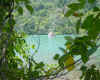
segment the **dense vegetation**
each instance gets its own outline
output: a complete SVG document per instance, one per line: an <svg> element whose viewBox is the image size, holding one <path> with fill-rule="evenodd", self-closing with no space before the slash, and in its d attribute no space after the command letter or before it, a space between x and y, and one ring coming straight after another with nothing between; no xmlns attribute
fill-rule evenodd
<svg viewBox="0 0 100 80"><path fill-rule="evenodd" d="M81 78L85 80L99 80L100 78L100 73L99 69L96 68L96 65L92 65L90 68L86 66L85 65L89 60L90 56L98 49L100 45L98 44L100 37L100 13L100 9L98 5L99 1L93 0L78 0L78 1L67 4L66 0L61 0L65 2L60 2L56 0L50 0L47 1L51 1L48 3L50 4L46 3L47 0L45 0L40 2L43 4L45 3L45 6L49 6L48 7L44 7L44 5L38 5L38 0L0 0L0 80L14 80L12 79L19 80L34 80L38 79L43 80L50 79L54 79L59 73L67 68L68 71L72 71L75 67L76 63L81 60L84 64L81 68L80 70L82 70L83 74ZM19 25L20 23L21 25L24 20L25 22L24 28L27 28L26 31L29 34L33 34L38 31L39 31L40 26L42 26L46 28L44 30L40 29L40 33L46 34L48 32L44 33L46 31L45 30L49 28L49 25L52 26L51 23L53 17L48 17L46 16L54 11L53 15L56 15L56 17L61 18L60 14L58 15L56 14L55 10L51 10L53 6L54 6L53 1L60 3L55 6L60 9L62 12L64 20L60 19L61 20L57 19L58 21L62 21L61 23L65 23L60 25L60 26L64 28L59 29L62 30L61 33L65 31L65 33L67 23L63 21L69 19L75 19L76 21L73 26L74 26L75 32L78 35L74 38L70 37L65 37L66 41L65 48L66 49L60 48L63 52L64 53L61 57L58 53L54 57L54 59L58 61L58 65L55 67L49 67L42 62L39 62L35 61L29 50L31 48L35 49L34 43L31 47L27 45L24 39L24 38L27 34L22 31L18 28L15 27ZM79 55L82 57L78 60L74 62L74 56L78 56ZM34 31L27 31L28 24L31 24L29 27L32 27ZM28 14L29 14L27 18L26 17L22 19L21 23L20 19L16 17L19 17L21 18L27 15ZM33 15L32 17L34 20L33 25L31 21L31 15ZM62 7L66 5L68 9L64 12L67 9ZM84 30L84 32L81 36L81 30ZM38 19L39 14L41 11L41 15ZM42 11L41 7L42 8L47 8ZM50 22L47 20L50 18ZM24 13L24 10L27 12ZM25 10L27 9L29 12ZM29 17L29 21L27 20ZM43 17L43 18L40 17L44 16ZM37 52L37 50L34 51ZM62 3L64 4L59 4ZM24 16L19 16L22 15Z"/></svg>
<svg viewBox="0 0 100 80"><path fill-rule="evenodd" d="M60 34L73 33L71 32L75 33L75 29L71 27L74 25L76 19L72 20L66 19L66 17L64 17L64 10L67 8L63 5L67 4L67 0L63 1L65 0L62 1L58 0L49 0L51 1L47 0L33 0L31 4L34 9L34 12L31 16L24 8L25 13L22 15L18 15L16 11L16 13L17 19L16 17L17 24L15 25L17 28L19 32L19 29L21 29L20 32L24 32L23 31L28 34L48 34L48 32L52 30L53 31L57 34ZM69 0L68 2L70 2ZM73 24L72 22L73 20ZM20 28L21 27L23 28Z"/></svg>

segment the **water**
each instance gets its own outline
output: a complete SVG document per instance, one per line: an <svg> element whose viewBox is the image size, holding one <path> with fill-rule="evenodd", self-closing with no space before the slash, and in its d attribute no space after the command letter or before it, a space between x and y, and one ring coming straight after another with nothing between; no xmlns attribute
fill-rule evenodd
<svg viewBox="0 0 100 80"><path fill-rule="evenodd" d="M27 39L28 44L31 45L35 44L37 50L38 47L38 51L35 55L34 50L31 49L31 53L34 55L34 59L40 62L41 61L45 62L43 63L47 63L52 64L57 62L53 60L53 56L57 53L61 55L63 54L59 48L60 47L64 47L62 48L66 47L64 45L66 41L65 42L64 35L58 35L53 38L48 38L48 35L37 35L39 36L35 35L33 36L29 36ZM94 55L99 55L100 49L100 47L96 52L96 54ZM75 60L80 58L80 56L77 56Z"/></svg>
<svg viewBox="0 0 100 80"><path fill-rule="evenodd" d="M51 63L51 64L56 62L53 60L53 56L58 53L61 55L62 55L62 53L60 49L58 48L60 47L64 47L65 41L64 36L63 35L59 35L52 38L48 38L48 35L42 35L38 36L34 35L35 36L29 36L27 39L28 44L30 45L35 44L36 46L36 50L38 46L39 47L38 51L35 55L34 59L40 61L42 61L46 63ZM34 56L34 52L32 49L31 51L33 54ZM40 43L39 41L40 39Z"/></svg>

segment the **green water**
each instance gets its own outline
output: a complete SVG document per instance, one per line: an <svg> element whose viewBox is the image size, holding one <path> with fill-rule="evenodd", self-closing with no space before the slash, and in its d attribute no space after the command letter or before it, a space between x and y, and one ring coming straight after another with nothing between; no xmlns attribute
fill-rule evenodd
<svg viewBox="0 0 100 80"><path fill-rule="evenodd" d="M64 35L58 35L52 38L48 38L48 35L36 35L32 36L32 35L28 37L27 40L28 44L30 45L35 44L36 48L38 48L38 52L35 54L34 59L38 61L42 61L46 63L51 63L52 64L57 62L53 60L53 56L57 53L61 55L63 54L59 48L60 47L64 47L62 48L66 47L64 45L66 41L65 42ZM100 51L100 49L97 50L95 55L99 55ZM34 50L31 49L31 52L34 56ZM80 58L80 56L77 56L75 59L75 60Z"/></svg>

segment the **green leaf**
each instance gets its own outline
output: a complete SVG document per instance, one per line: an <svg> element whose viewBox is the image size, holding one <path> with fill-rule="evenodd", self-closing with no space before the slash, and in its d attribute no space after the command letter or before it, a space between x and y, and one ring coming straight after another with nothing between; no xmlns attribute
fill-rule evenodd
<svg viewBox="0 0 100 80"><path fill-rule="evenodd" d="M87 70L85 75L84 80L91 80L91 71L89 70ZM94 80L93 78L92 80Z"/></svg>
<svg viewBox="0 0 100 80"><path fill-rule="evenodd" d="M94 7L93 9L94 13L96 11L100 11L100 9L98 7Z"/></svg>
<svg viewBox="0 0 100 80"><path fill-rule="evenodd" d="M76 30L77 34L79 34L79 30L81 26L80 27L81 23L81 19L79 19L76 24Z"/></svg>
<svg viewBox="0 0 100 80"><path fill-rule="evenodd" d="M20 15L21 14L22 16L23 12L23 8L22 7L18 7L18 11Z"/></svg>
<svg viewBox="0 0 100 80"><path fill-rule="evenodd" d="M26 5L27 10L32 14L34 10L33 9L31 5Z"/></svg>
<svg viewBox="0 0 100 80"><path fill-rule="evenodd" d="M82 28L86 28L84 29L89 30L92 28L93 22L94 20L93 15L88 15L90 16L87 16L82 25Z"/></svg>
<svg viewBox="0 0 100 80"><path fill-rule="evenodd" d="M80 70L84 72L85 71L87 70L87 67L83 65L80 69Z"/></svg>
<svg viewBox="0 0 100 80"><path fill-rule="evenodd" d="M66 59L66 61L64 61L64 65L65 65L67 70L70 71L72 71L75 67L74 63L74 59L72 55L71 57L70 54Z"/></svg>
<svg viewBox="0 0 100 80"><path fill-rule="evenodd" d="M97 0L88 0L89 3L93 3Z"/></svg>
<svg viewBox="0 0 100 80"><path fill-rule="evenodd" d="M33 71L33 72L32 74L34 78L38 78L39 76L39 71Z"/></svg>
<svg viewBox="0 0 100 80"><path fill-rule="evenodd" d="M73 38L70 36L65 36L64 39L69 41L73 41Z"/></svg>
<svg viewBox="0 0 100 80"><path fill-rule="evenodd" d="M34 53L37 53L38 51L39 50L35 50Z"/></svg>
<svg viewBox="0 0 100 80"><path fill-rule="evenodd" d="M97 70L95 75L97 75L97 80L99 80L100 78L100 70Z"/></svg>
<svg viewBox="0 0 100 80"><path fill-rule="evenodd" d="M43 68L45 66L43 62L38 63L35 67L35 69Z"/></svg>
<svg viewBox="0 0 100 80"><path fill-rule="evenodd" d="M60 67L63 68L64 68L64 64L65 58L67 56L64 55L60 57L58 61Z"/></svg>
<svg viewBox="0 0 100 80"><path fill-rule="evenodd" d="M78 0L82 6L83 5L84 5L86 1L87 0Z"/></svg>
<svg viewBox="0 0 100 80"><path fill-rule="evenodd" d="M57 54L53 57L54 60L58 60L60 56L61 55Z"/></svg>
<svg viewBox="0 0 100 80"><path fill-rule="evenodd" d="M89 22L88 20L88 25L87 26L89 27L87 28L89 37L94 40L96 39L100 32L100 26L99 28L100 24L99 13L97 16L93 18L93 17L88 18L91 20ZM91 34L92 34L92 35L91 36Z"/></svg>
<svg viewBox="0 0 100 80"><path fill-rule="evenodd" d="M42 62L39 63L39 64L41 68L45 66L46 65Z"/></svg>
<svg viewBox="0 0 100 80"><path fill-rule="evenodd" d="M30 2L30 0L23 0L23 1L25 4L29 4Z"/></svg>
<svg viewBox="0 0 100 80"><path fill-rule="evenodd" d="M71 16L74 12L75 11L71 9L67 11L64 16L67 17Z"/></svg>
<svg viewBox="0 0 100 80"><path fill-rule="evenodd" d="M35 47L34 43L32 46L32 49L36 48Z"/></svg>
<svg viewBox="0 0 100 80"><path fill-rule="evenodd" d="M82 8L84 8L82 7L84 6L79 3L73 3L67 6L71 9L67 11L64 16L67 17L72 16L70 15L74 14L74 12ZM78 13L78 16L81 16L81 14L79 15Z"/></svg>
<svg viewBox="0 0 100 80"><path fill-rule="evenodd" d="M24 2L26 4L30 3L29 2L29 0L15 0L16 3Z"/></svg>
<svg viewBox="0 0 100 80"><path fill-rule="evenodd" d="M100 19L98 17L96 21L95 20L95 25L94 26L99 33L100 31L100 26L99 28L100 24Z"/></svg>
<svg viewBox="0 0 100 80"><path fill-rule="evenodd" d="M88 56L89 56L94 53L97 49L97 47L95 47L91 49L88 51Z"/></svg>
<svg viewBox="0 0 100 80"><path fill-rule="evenodd" d="M69 8L75 11L80 9L83 8L83 7L84 6L79 3L73 3L67 6L69 7Z"/></svg>
<svg viewBox="0 0 100 80"><path fill-rule="evenodd" d="M66 50L65 49L60 47L59 49L64 53L66 53Z"/></svg>
<svg viewBox="0 0 100 80"><path fill-rule="evenodd" d="M84 54L81 54L81 55L82 60L85 64L89 59L86 53L82 53Z"/></svg>

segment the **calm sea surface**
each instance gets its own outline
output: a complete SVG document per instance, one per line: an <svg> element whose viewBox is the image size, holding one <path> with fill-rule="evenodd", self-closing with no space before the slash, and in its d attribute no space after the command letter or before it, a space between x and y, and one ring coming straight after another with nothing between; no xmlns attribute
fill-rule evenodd
<svg viewBox="0 0 100 80"><path fill-rule="evenodd" d="M32 35L30 36L26 39L28 44L31 45L35 44L36 48L37 50L38 48L38 52L36 53L35 54L33 49L30 50L32 54L33 56L34 54L34 59L38 61L42 61L46 63L51 63L52 64L57 62L53 60L53 56L57 53L61 55L63 54L61 50L60 51L59 47L64 47L62 48L66 47L64 45L66 41L64 38L64 35L58 35L52 38L48 38L48 35ZM100 51L100 47L96 52L95 56L96 55L99 55ZM80 58L80 56L78 56L74 59L76 60Z"/></svg>

